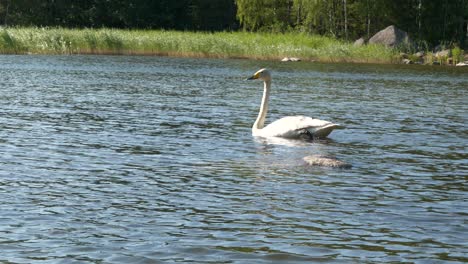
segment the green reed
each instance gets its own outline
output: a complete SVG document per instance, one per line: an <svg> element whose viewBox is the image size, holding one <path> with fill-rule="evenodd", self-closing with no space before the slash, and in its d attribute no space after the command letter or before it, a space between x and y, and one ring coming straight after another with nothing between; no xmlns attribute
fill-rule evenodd
<svg viewBox="0 0 468 264"><path fill-rule="evenodd" d="M304 60L313 60L329 62L371 62L390 63L395 61L396 52L383 46L371 45L356 47L351 44L327 37L293 33L276 34L270 33L224 32L209 33L205 32L190 32L155 30L88 29L44 28L29 27L25 28L0 28L0 53L7 54L110 54L161 55L189 57L238 58L269 59L279 59L283 57L298 57Z"/></svg>

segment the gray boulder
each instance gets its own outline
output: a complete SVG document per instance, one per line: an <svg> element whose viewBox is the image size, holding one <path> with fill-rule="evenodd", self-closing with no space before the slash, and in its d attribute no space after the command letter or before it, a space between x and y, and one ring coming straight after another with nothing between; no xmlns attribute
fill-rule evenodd
<svg viewBox="0 0 468 264"><path fill-rule="evenodd" d="M378 32L373 36L369 39L369 43L372 44L380 44L384 45L388 47L395 47L403 45L410 45L411 41L408 35L405 31L399 29L392 25Z"/></svg>
<svg viewBox="0 0 468 264"><path fill-rule="evenodd" d="M446 57L450 56L450 50L448 49L444 49L446 50L442 50L436 53L435 56L439 58L442 57Z"/></svg>
<svg viewBox="0 0 468 264"><path fill-rule="evenodd" d="M365 43L365 39L362 37L358 39L352 44L355 46L360 47L358 46L363 46Z"/></svg>
<svg viewBox="0 0 468 264"><path fill-rule="evenodd" d="M435 53L436 53L445 49L446 49L445 45L440 44L436 46L435 47L433 51Z"/></svg>
<svg viewBox="0 0 468 264"><path fill-rule="evenodd" d="M419 58L423 58L425 55L424 51L420 51L415 53L412 55Z"/></svg>
<svg viewBox="0 0 468 264"><path fill-rule="evenodd" d="M403 59L402 62L404 64L414 64L414 62L412 60L408 59Z"/></svg>

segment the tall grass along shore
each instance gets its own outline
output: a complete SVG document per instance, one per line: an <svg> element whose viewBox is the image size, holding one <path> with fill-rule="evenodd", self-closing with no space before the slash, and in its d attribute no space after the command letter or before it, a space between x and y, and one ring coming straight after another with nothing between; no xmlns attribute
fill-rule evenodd
<svg viewBox="0 0 468 264"><path fill-rule="evenodd" d="M395 62L397 55L394 50L378 45L368 45L356 47L351 44L327 37L293 33L277 34L269 33L223 32L210 33L202 32L190 32L155 30L87 29L43 28L29 27L31 28L0 28L0 53L7 54L104 54L127 55L161 55L187 57L234 58L269 59L279 59L285 57L299 57L304 60L313 60L325 62L356 62L389 63Z"/></svg>

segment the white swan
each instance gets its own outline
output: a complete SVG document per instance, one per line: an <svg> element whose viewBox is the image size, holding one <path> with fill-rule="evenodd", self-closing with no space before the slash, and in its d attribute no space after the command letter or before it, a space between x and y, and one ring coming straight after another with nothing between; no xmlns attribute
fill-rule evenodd
<svg viewBox="0 0 468 264"><path fill-rule="evenodd" d="M268 109L268 104L271 85L271 76L268 70L262 68L246 80L260 79L264 81L264 91L259 113L257 118L252 128L252 136L268 137L297 138L305 138L310 139L327 137L334 129L343 128L342 126L326 121L304 116L289 116L281 118L266 126L264 126L265 121Z"/></svg>

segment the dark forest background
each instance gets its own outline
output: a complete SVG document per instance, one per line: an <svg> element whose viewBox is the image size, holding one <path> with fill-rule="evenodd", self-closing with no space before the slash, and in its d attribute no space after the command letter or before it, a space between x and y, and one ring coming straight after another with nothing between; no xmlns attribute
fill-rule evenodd
<svg viewBox="0 0 468 264"><path fill-rule="evenodd" d="M84 28L99 28L103 27L133 29L165 29L199 31L234 31L238 30L280 32L293 31L332 36L341 39L352 40L362 37L368 38L378 31L390 25L394 25L410 34L412 39L431 47L440 44L467 46L468 0L78 0L0 0L0 24L7 26L26 26Z"/></svg>

